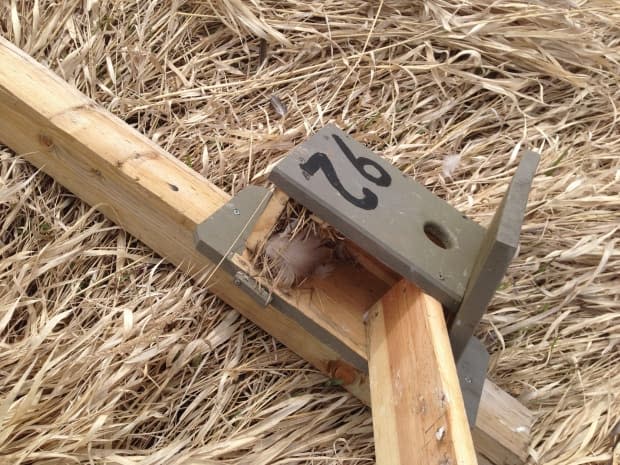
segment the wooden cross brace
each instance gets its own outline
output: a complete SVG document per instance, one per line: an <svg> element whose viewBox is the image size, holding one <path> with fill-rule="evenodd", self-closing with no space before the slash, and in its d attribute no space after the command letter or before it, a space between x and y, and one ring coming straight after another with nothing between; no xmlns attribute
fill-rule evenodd
<svg viewBox="0 0 620 465"><path fill-rule="evenodd" d="M368 321L369 372L376 456L378 465L415 464L476 464L476 458L467 420L456 369L449 342L442 306L437 300L421 292L418 287L402 279L370 310Z"/></svg>

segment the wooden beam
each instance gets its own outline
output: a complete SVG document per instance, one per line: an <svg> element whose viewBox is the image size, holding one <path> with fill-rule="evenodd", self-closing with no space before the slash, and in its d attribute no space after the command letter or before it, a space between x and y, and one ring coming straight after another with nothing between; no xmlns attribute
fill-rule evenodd
<svg viewBox="0 0 620 465"><path fill-rule="evenodd" d="M534 414L496 385L487 379L484 386L483 397L477 417L476 428L472 431L474 443L478 453L486 458L488 462L498 465L519 465L525 462L529 455L528 451L530 433L534 418ZM493 409L489 408L492 404Z"/></svg>
<svg viewBox="0 0 620 465"><path fill-rule="evenodd" d="M406 280L401 280L378 302L368 312L368 362L376 458L378 465L438 464L473 465L477 463L470 431L442 307L440 303Z"/></svg>
<svg viewBox="0 0 620 465"><path fill-rule="evenodd" d="M95 206L109 218L172 263L198 277L215 266L194 249L193 233L196 226L225 203L229 196L122 121L106 111L4 39L0 38L0 140L89 204ZM210 289L227 303L328 375L340 378L347 389L367 404L370 400L367 377L365 331L362 315L387 289L386 285L369 273L365 274L351 267L340 271L335 278L316 283L312 293L302 289L280 296L290 304L290 312L285 314L272 306L264 308L235 287L232 277L218 269L209 283ZM499 453L505 463L520 463L526 457L531 416L527 425L515 424L510 411L526 409L503 391L499 397L488 397L485 388L478 416L482 431L478 426L473 433L477 451L487 456ZM497 421L504 421L513 431L509 439L495 432ZM476 437L479 432L484 440L478 445ZM329 310L323 305L330 301Z"/></svg>

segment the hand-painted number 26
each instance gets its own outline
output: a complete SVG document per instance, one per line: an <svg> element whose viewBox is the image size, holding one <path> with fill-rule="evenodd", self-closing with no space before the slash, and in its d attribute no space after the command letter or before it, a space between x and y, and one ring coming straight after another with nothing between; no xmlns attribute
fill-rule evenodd
<svg viewBox="0 0 620 465"><path fill-rule="evenodd" d="M367 210L372 210L376 208L378 204L378 198L376 194L366 187L362 188L363 198L356 197L344 188L336 173L333 165L326 154L320 152L316 152L303 163L299 165L306 177L312 177L318 170L322 170L330 184L349 202L358 207ZM331 135L349 161L364 178L378 186L387 187L391 184L391 176L377 162L365 157L356 157L350 149L338 135ZM366 170L367 166L371 166L378 172L374 174Z"/></svg>

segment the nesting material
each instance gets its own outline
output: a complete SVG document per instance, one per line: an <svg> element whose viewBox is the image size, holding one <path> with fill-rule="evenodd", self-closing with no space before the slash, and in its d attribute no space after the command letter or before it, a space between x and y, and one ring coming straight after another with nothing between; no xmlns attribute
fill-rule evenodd
<svg viewBox="0 0 620 465"><path fill-rule="evenodd" d="M285 292L292 288L301 286L310 278L315 277L321 279L327 279L339 261L352 261L352 256L346 252L342 235L332 227L324 222L293 200L289 199L288 203L274 226L273 230L267 240L254 252L253 263L259 274L267 279L271 285Z"/></svg>
<svg viewBox="0 0 620 465"><path fill-rule="evenodd" d="M332 121L481 224L488 225L515 170L519 146L542 152L542 161L533 185L518 252L477 333L492 353L489 377L537 414L530 450L533 465L607 464L616 459L614 426L620 421L620 133L618 115L620 96L620 6L616 0L570 1L369 1L148 1L0 0L0 33L221 188L234 193L314 131ZM0 465L37 464L186 465L190 463L364 465L374 463L370 411L327 379L124 232L7 150L0 148ZM287 105L282 119L269 100L275 94Z"/></svg>
<svg viewBox="0 0 620 465"><path fill-rule="evenodd" d="M321 239L312 232L291 237L290 233L282 232L275 235L268 239L265 246L265 259L269 261L271 267L274 271L274 285L289 288L299 283L317 273L322 277L327 277L330 266L329 262L332 257L332 251L327 247L323 245Z"/></svg>

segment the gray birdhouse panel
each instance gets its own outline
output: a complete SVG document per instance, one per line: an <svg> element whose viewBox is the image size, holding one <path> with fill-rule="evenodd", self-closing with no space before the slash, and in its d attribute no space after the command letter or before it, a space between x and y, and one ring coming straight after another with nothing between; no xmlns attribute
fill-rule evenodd
<svg viewBox="0 0 620 465"><path fill-rule="evenodd" d="M293 150L272 171L270 179L290 196L336 228L365 250L404 277L417 284L428 293L436 298L448 309L455 312L463 297L476 257L484 236L484 229L383 159L333 125L328 125Z"/></svg>

